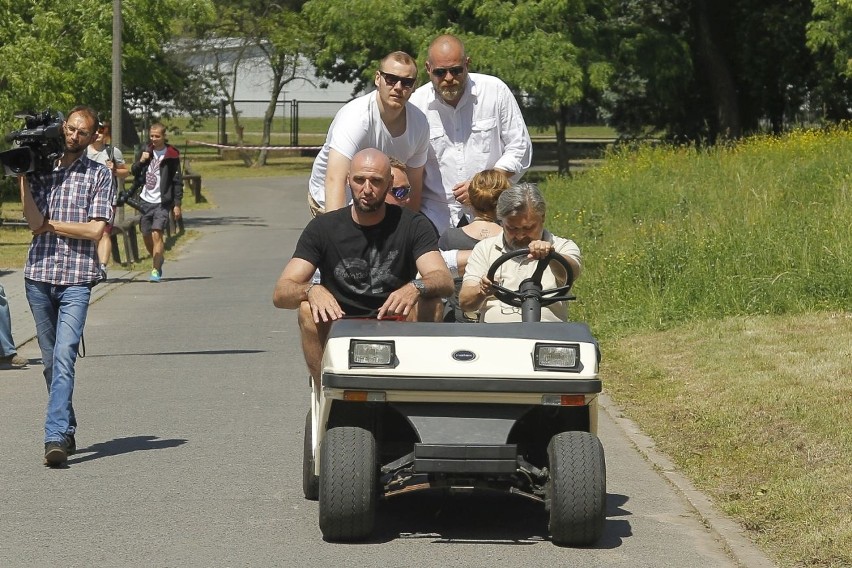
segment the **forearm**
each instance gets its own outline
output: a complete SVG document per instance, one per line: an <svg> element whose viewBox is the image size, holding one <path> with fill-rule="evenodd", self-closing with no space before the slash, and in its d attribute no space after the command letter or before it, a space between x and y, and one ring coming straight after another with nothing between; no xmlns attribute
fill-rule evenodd
<svg viewBox="0 0 852 568"><path fill-rule="evenodd" d="M277 283L273 295L273 305L278 308L285 309L298 309L302 302L308 300L308 291L312 286L312 282L299 282L289 279L281 279Z"/></svg>
<svg viewBox="0 0 852 568"><path fill-rule="evenodd" d="M420 279L424 284L426 288L422 296L426 298L439 297L447 297L452 295L454 291L453 281L448 270L434 270L422 275Z"/></svg>
<svg viewBox="0 0 852 568"><path fill-rule="evenodd" d="M99 220L93 220L86 223L72 223L49 220L41 232L52 232L58 235L66 237L96 241L99 241L103 234L105 226L105 221Z"/></svg>
<svg viewBox="0 0 852 568"><path fill-rule="evenodd" d="M45 217L39 210L31 194L29 182L26 176L20 176L19 179L20 194L23 207L23 214L27 221L29 228L34 231L40 228L44 225Z"/></svg>
<svg viewBox="0 0 852 568"><path fill-rule="evenodd" d="M461 288L459 294L459 307L464 311L468 311L472 312L480 309L488 296L481 291L481 286L474 283L465 283Z"/></svg>

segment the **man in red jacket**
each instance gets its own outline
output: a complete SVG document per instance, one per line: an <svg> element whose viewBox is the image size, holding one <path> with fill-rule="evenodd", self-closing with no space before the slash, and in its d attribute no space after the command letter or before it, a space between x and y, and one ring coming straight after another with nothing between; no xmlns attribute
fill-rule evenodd
<svg viewBox="0 0 852 568"><path fill-rule="evenodd" d="M180 219L183 185L179 151L173 146L168 144L165 137L166 129L163 124L155 123L149 129L149 146L141 155L139 161L132 165L131 170L135 177L144 174L145 180L140 197L143 203L140 222L140 226L146 248L151 256L153 265L149 281L156 282L161 281L165 246L163 232L169 220L171 211L176 219Z"/></svg>

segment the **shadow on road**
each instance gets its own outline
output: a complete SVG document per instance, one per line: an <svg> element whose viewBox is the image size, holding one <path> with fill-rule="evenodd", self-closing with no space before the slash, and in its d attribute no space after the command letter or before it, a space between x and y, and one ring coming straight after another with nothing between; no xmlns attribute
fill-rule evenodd
<svg viewBox="0 0 852 568"><path fill-rule="evenodd" d="M531 545L549 540L548 515L543 505L521 497L497 494L478 493L466 495L452 495L441 491L426 492L397 497L381 502L377 514L375 531L368 543L387 542L399 539L427 539L435 543L478 544ZM620 547L624 539L633 535L629 521L612 517L630 516L630 512L622 508L629 498L618 494L607 494L607 516L602 537L591 549L612 549Z"/></svg>
<svg viewBox="0 0 852 568"><path fill-rule="evenodd" d="M113 353L94 355L86 355L88 359L112 357L143 356L150 356L179 355L222 355L253 354L264 353L267 351L254 349L221 349L219 350L176 351L168 352L130 353Z"/></svg>
<svg viewBox="0 0 852 568"><path fill-rule="evenodd" d="M160 439L155 436L130 436L132 437L119 438L105 442L93 444L86 448L78 449L76 455L68 460L67 465L73 465L92 460L140 451L159 450L177 447L187 443L187 439ZM83 456L78 454L88 454Z"/></svg>

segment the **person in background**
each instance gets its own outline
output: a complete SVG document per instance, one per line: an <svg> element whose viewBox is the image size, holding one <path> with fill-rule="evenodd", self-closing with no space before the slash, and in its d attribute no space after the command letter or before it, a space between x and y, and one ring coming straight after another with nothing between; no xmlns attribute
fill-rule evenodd
<svg viewBox="0 0 852 568"><path fill-rule="evenodd" d="M525 248L530 249L527 255L511 258L498 268L495 278L500 285L511 290L518 290L522 281L532 276L540 260L553 252L562 255L571 267L574 281L581 275L581 252L573 241L554 235L544 228L546 213L546 203L537 186L531 183L521 183L503 191L497 201L496 212L503 229L502 234L481 240L474 248L468 261L459 295L459 306L466 312L481 311L480 322L521 322L520 308L502 303L493 296L492 281L487 278L487 272L496 259L508 252ZM562 266L551 262L542 275L542 289L551 289L564 285L567 277ZM541 308L541 321L567 321L567 302L558 302Z"/></svg>
<svg viewBox="0 0 852 568"><path fill-rule="evenodd" d="M390 161L381 151L371 148L360 151L353 156L347 181L354 198L350 206L317 216L308 223L299 239L293 256L282 271L273 293L273 305L278 308L297 310L304 356L317 393L320 386L320 366L324 347L332 322L346 315L383 318L397 316L409 319L433 319L442 298L452 293L452 278L438 251L436 233L427 218L408 209L386 203L385 198L393 183ZM318 283L311 280L318 267L322 280Z"/></svg>
<svg viewBox="0 0 852 568"><path fill-rule="evenodd" d="M26 296L35 321L38 341L44 366L44 375L49 396L45 422L44 463L53 467L63 464L76 450L77 421L72 402L77 354L87 316L92 287L99 277L97 247L111 213L114 194L111 171L86 157L87 146L96 138L98 123L97 113L89 107L79 106L71 110L64 124L65 150L50 172L31 172L19 177L24 215L33 234L24 271Z"/></svg>
<svg viewBox="0 0 852 568"><path fill-rule="evenodd" d="M105 165L112 173L116 193L130 173L129 169L124 160L122 151L118 148L106 143L109 132L109 123L103 123L98 127L96 139L87 147L87 157L92 160ZM112 242L111 235L115 214L115 203L113 203L113 211L103 235L98 244L98 251L100 275L101 281L105 281L107 277L107 269L110 263L112 251Z"/></svg>
<svg viewBox="0 0 852 568"><path fill-rule="evenodd" d="M165 248L164 231L170 220L170 212L179 220L182 214L181 207L183 192L183 184L179 150L166 142L166 127L160 123L154 123L149 130L149 146L141 155L139 160L130 167L134 176L140 176L144 171L145 181L140 197L144 205L139 223L146 249L152 258L152 268L149 278L149 282L160 282L162 278Z"/></svg>
<svg viewBox="0 0 852 568"><path fill-rule="evenodd" d="M423 111L428 120L430 149L424 175L422 201L418 201L419 210L432 220L441 235L450 226L464 225L474 216L469 205L468 190L472 175L485 169L499 169L515 184L531 165L532 143L517 101L506 84L497 77L469 72L470 60L461 41L453 35L441 35L430 43L425 66L432 82L418 88L411 97L411 103Z"/></svg>
<svg viewBox="0 0 852 568"><path fill-rule="evenodd" d="M0 282L0 369L18 369L28 366L28 360L18 355L15 343L12 334L11 314L8 302L3 285Z"/></svg>
<svg viewBox="0 0 852 568"><path fill-rule="evenodd" d="M429 126L423 113L408 102L416 83L417 63L406 53L397 50L382 58L374 79L376 90L351 101L338 111L329 129L326 140L314 162L309 182L308 203L312 216L344 207L352 201L351 193L345 182L351 159L359 151L371 147L396 157L405 164L412 189L408 207L414 211L419 211L423 172L429 147Z"/></svg>
<svg viewBox="0 0 852 568"><path fill-rule="evenodd" d="M468 191L470 206L474 214L473 221L461 227L450 227L439 238L438 244L444 258L453 274L456 287L455 295L447 299L444 320L463 322L476 322L479 314L463 312L458 305L458 296L467 263L472 250L482 239L501 234L502 228L496 221L496 205L499 197L510 185L505 173L499 170L491 169L476 173L472 178Z"/></svg>
<svg viewBox="0 0 852 568"><path fill-rule="evenodd" d="M386 203L397 205L403 207L407 206L410 200L411 187L407 173L407 168L405 164L399 160L393 157L389 157L391 166L393 183L390 191L387 192L385 199Z"/></svg>

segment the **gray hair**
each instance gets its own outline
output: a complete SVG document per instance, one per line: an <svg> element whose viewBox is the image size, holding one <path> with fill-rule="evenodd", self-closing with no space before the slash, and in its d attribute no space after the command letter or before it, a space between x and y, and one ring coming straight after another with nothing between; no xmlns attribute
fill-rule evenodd
<svg viewBox="0 0 852 568"><path fill-rule="evenodd" d="M524 182L515 185L503 191L498 199L496 207L496 215L498 220L502 220L508 217L525 213L531 210L539 214L544 218L546 211L546 204L537 184Z"/></svg>

